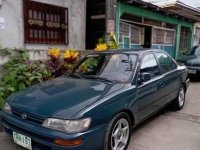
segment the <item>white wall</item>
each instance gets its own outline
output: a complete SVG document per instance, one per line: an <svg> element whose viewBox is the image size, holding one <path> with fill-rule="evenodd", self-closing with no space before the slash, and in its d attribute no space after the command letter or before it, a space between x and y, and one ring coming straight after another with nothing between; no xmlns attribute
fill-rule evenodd
<svg viewBox="0 0 200 150"><path fill-rule="evenodd" d="M5 19L6 23L6 27L2 31L0 28L0 45L3 47L15 48L24 49L29 49L46 50L50 47L58 47L62 49L69 48L74 48L80 50L86 49L85 48L85 39L86 17L86 0L33 0L36 1L51 4L60 6L65 7L67 7L69 11L69 43L67 46L63 45L57 45L35 44L24 44L24 40L23 11L23 0L3 0L3 4L0 8L0 17L6 18Z"/></svg>

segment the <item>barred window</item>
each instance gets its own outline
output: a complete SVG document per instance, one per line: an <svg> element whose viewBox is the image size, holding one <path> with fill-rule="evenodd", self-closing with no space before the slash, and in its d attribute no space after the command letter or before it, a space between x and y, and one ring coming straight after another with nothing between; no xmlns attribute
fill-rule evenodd
<svg viewBox="0 0 200 150"><path fill-rule="evenodd" d="M165 30L157 28L154 28L153 31L153 44L164 44L165 42L164 43L165 35Z"/></svg>
<svg viewBox="0 0 200 150"><path fill-rule="evenodd" d="M153 44L161 44L174 45L175 41L175 30L171 29L172 30L167 29L159 28L154 27L153 30Z"/></svg>
<svg viewBox="0 0 200 150"><path fill-rule="evenodd" d="M196 28L195 39L197 45L199 45L200 43L200 28Z"/></svg>
<svg viewBox="0 0 200 150"><path fill-rule="evenodd" d="M180 52L184 54L185 53L187 53L190 48L191 33L189 28L185 27L181 27L181 31L180 42Z"/></svg>
<svg viewBox="0 0 200 150"><path fill-rule="evenodd" d="M120 22L120 31L119 38L119 42L123 44L124 40L123 38L128 38L130 42L129 44L141 44L141 28L128 23L122 22Z"/></svg>
<svg viewBox="0 0 200 150"><path fill-rule="evenodd" d="M131 26L131 44L140 44L141 43L140 39L141 41L141 36L140 38L141 33L141 29L140 28L135 26Z"/></svg>
<svg viewBox="0 0 200 150"><path fill-rule="evenodd" d="M28 0L24 0L24 18L25 38L25 43L49 44L68 44L68 10L67 8L51 5L37 2Z"/></svg>
<svg viewBox="0 0 200 150"><path fill-rule="evenodd" d="M120 40L118 41L123 42L123 36L129 37L130 33L129 31L130 29L130 25L126 23L120 22Z"/></svg>

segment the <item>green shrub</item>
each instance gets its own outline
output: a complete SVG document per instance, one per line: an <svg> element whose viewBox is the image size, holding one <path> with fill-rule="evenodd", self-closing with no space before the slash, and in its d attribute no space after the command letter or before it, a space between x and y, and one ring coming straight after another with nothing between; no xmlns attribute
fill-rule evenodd
<svg viewBox="0 0 200 150"><path fill-rule="evenodd" d="M79 58L79 53L75 50L66 50L64 54L63 53L61 58L60 50L49 49L49 55L50 59L44 62L45 61L30 61L28 55L25 51L13 50L5 49L2 51L0 51L9 56L9 61L5 64L3 66L5 72L1 78L0 79L0 109L2 108L5 102L6 98L10 96L11 94L25 89L33 85L38 84L42 82L59 76L63 74L67 71L71 71L75 63ZM57 54L56 56L55 58L55 54Z"/></svg>
<svg viewBox="0 0 200 150"><path fill-rule="evenodd" d="M3 65L5 72L1 79L0 80L0 108L2 108L6 98L12 94L12 93L20 91L25 89L31 86L42 82L43 81L48 80L52 78L52 74L45 62L39 61L33 61L35 62L30 61L27 54L23 51L17 51L19 52L11 51L13 52L9 51L8 52L10 59L7 63Z"/></svg>

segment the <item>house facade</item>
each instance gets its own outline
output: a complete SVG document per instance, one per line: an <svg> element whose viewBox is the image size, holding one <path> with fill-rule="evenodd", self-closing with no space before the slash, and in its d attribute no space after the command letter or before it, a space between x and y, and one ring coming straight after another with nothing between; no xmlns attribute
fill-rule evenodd
<svg viewBox="0 0 200 150"><path fill-rule="evenodd" d="M133 48L142 47L147 48L160 49L164 50L174 57L177 58L180 54L185 52L192 47L194 38L193 31L194 33L194 24L196 20L186 16L182 16L176 13L171 12L150 3L139 1L130 1L121 0L117 1L116 22L116 31L121 48Z"/></svg>
<svg viewBox="0 0 200 150"><path fill-rule="evenodd" d="M62 49L68 48L85 49L85 34L86 24L86 0L2 0L0 3L0 43L1 47L5 47L21 49L29 49L46 50L50 47L58 47Z"/></svg>
<svg viewBox="0 0 200 150"><path fill-rule="evenodd" d="M200 10L199 8L195 8L182 2L178 0L164 0L166 1L160 0L142 0L144 1L153 3L153 4L158 6L166 10L180 15L183 16L190 18L196 21L196 22L193 27L192 44L193 46L198 45L200 44L200 18L199 13L200 15ZM187 50L190 48L185 48L185 44L187 40L184 38L182 38L180 42L180 52L183 53L187 53ZM186 35L188 34L188 30L186 30L184 31ZM181 36L184 35L182 32Z"/></svg>
<svg viewBox="0 0 200 150"><path fill-rule="evenodd" d="M194 31L194 35L195 35L193 44L194 46L199 45L200 45L200 22L199 22L195 24Z"/></svg>
<svg viewBox="0 0 200 150"><path fill-rule="evenodd" d="M136 0L56 0L0 0L0 46L5 47L32 50L46 50L50 47L55 47L63 49L70 48L81 50L90 49L90 50L95 48L98 39L112 32L116 34L117 39L122 49L133 48L147 48L162 49L169 53L172 56L176 58L182 53L184 53L200 40L200 30L197 18L193 18L189 16L170 11L160 6L157 6L150 3ZM106 38L109 43L109 38ZM39 55L34 56L39 58Z"/></svg>

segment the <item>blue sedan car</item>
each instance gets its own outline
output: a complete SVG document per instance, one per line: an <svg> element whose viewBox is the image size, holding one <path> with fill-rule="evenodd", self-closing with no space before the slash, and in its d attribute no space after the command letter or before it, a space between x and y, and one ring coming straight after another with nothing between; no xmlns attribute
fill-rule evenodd
<svg viewBox="0 0 200 150"><path fill-rule="evenodd" d="M12 136L15 143L27 149L56 150L126 150L128 146L131 134L131 130L140 123L157 112L165 106L170 103L178 110L182 109L185 103L185 96L189 82L186 67L178 65L173 58L164 52L159 50L143 50L137 50L109 51L98 53L89 54L76 65L72 72L57 78L32 87L26 90L13 95L7 99L7 102L1 112L3 126L5 131Z"/></svg>
<svg viewBox="0 0 200 150"><path fill-rule="evenodd" d="M187 66L188 70L188 74L190 75L199 76L200 78L200 45L196 46L194 46L187 54L182 56L177 60L178 62L182 63Z"/></svg>

